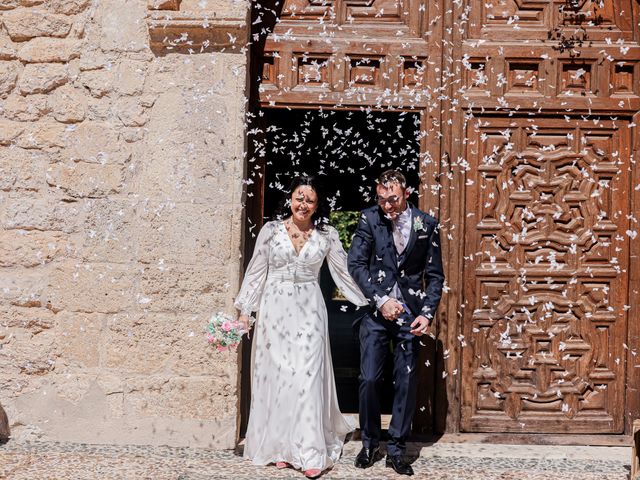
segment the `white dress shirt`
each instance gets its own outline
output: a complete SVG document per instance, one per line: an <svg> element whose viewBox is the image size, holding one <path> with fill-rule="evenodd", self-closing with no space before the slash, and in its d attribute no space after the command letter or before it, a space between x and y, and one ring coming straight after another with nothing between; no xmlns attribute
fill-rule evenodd
<svg viewBox="0 0 640 480"><path fill-rule="evenodd" d="M407 248L411 233L411 222L412 218L411 209L407 207L393 222L394 233L398 232L401 233L404 243L405 249ZM397 283L395 283L390 293L392 297L396 299L402 303L404 300ZM380 309L391 297L386 295L377 299L377 308ZM398 257L400 256L400 252L398 252Z"/></svg>

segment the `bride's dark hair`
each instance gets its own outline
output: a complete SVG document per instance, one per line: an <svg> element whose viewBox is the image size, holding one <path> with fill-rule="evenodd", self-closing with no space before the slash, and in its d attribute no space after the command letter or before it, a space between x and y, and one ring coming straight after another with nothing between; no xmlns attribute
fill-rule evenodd
<svg viewBox="0 0 640 480"><path fill-rule="evenodd" d="M291 196L296 189L301 186L309 186L314 190L318 198L316 210L312 216L312 220L316 228L320 231L325 231L326 227L329 223L330 209L322 183L316 177L308 175L301 175L293 178L289 188L286 192L276 211L275 218L281 220L291 214Z"/></svg>

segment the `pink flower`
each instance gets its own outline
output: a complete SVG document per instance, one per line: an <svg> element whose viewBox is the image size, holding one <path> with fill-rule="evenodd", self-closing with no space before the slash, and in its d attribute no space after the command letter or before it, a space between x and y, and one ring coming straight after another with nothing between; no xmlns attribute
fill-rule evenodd
<svg viewBox="0 0 640 480"><path fill-rule="evenodd" d="M231 330L232 326L231 322L225 320L222 324L222 328L225 332L229 332Z"/></svg>
<svg viewBox="0 0 640 480"><path fill-rule="evenodd" d="M208 332L206 336L208 343L213 343L215 340L215 336Z"/></svg>

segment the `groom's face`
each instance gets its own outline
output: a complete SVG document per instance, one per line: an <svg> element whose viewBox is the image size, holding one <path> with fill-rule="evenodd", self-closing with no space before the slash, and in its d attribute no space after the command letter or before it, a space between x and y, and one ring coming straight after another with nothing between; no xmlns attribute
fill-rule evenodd
<svg viewBox="0 0 640 480"><path fill-rule="evenodd" d="M378 184L376 188L377 198L378 204L388 218L394 220L407 208L407 199L410 193L397 182L391 182L386 184Z"/></svg>

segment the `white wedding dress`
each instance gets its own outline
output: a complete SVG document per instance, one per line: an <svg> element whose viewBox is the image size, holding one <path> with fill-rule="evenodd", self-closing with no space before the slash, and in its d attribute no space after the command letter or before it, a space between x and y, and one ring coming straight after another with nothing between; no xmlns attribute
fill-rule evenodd
<svg viewBox="0 0 640 480"><path fill-rule="evenodd" d="M244 456L259 466L282 460L301 470L330 468L340 456L345 436L355 428L354 422L339 411L328 336L327 311L318 281L321 266L326 256L331 274L336 284L348 300L360 306L369 304L347 271L347 257L334 227L327 227L325 233L315 229L297 256L282 220L265 223L258 236L256 246L235 304L242 313L258 312L253 336L250 416L245 441Z"/></svg>

